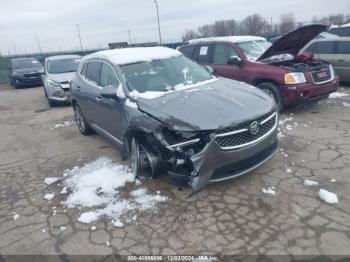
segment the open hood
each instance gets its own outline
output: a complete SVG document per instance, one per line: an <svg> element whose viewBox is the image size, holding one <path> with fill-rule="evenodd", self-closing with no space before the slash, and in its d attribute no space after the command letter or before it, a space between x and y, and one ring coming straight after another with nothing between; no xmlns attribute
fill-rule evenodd
<svg viewBox="0 0 350 262"><path fill-rule="evenodd" d="M257 60L257 62L276 55L286 54L297 55L302 48L313 39L322 32L327 31L327 26L320 24L313 24L311 25L306 25L294 30L289 32L281 37L260 56Z"/></svg>

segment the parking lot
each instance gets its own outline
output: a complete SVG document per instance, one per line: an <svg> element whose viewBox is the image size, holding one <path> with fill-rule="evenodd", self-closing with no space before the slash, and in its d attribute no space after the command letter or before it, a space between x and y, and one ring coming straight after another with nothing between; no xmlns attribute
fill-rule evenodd
<svg viewBox="0 0 350 262"><path fill-rule="evenodd" d="M77 222L82 210L68 209L61 205L66 195L59 194L62 188L58 185L46 185L43 180L48 177L62 177L65 170L88 163L103 156L109 157L116 162L121 162L119 151L109 142L98 135L82 136L73 122L73 112L70 106L49 108L42 88L30 88L15 90L7 85L0 85L0 180L0 251L1 255L14 254L93 254L106 255L116 253L123 255L130 254L209 254L213 255L244 254L338 255L350 253L350 96L329 99L300 110L289 110L281 114L280 135L280 152L268 163L251 173L233 180L211 185L189 198L190 188L179 189L165 179L143 180L141 184L152 192L160 191L168 200L151 209L137 212L135 218L125 222L124 227L115 227L109 220L102 217L98 221L88 224ZM338 195L339 204L329 204L322 202L318 194L320 187ZM305 179L319 182L319 186L311 187L302 185ZM50 201L43 198L49 192L55 192L55 197ZM350 94L350 87L339 89L339 92ZM275 194L265 194L262 189L273 189Z"/></svg>

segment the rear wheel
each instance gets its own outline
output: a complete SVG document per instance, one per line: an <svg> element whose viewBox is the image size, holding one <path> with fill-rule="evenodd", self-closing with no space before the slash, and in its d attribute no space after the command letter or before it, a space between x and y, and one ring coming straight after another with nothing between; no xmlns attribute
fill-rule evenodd
<svg viewBox="0 0 350 262"><path fill-rule="evenodd" d="M277 85L273 83L269 82L266 82L259 84L257 87L266 93L274 99L278 108L279 112L280 111L284 108L283 101L281 94Z"/></svg>
<svg viewBox="0 0 350 262"><path fill-rule="evenodd" d="M93 132L89 125L88 124L84 115L81 109L78 104L74 104L73 107L76 123L80 132L84 135L88 135L92 133Z"/></svg>

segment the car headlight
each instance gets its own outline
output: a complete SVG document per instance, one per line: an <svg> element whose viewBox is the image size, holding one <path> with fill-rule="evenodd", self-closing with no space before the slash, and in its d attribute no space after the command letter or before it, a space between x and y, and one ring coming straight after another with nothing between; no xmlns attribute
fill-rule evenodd
<svg viewBox="0 0 350 262"><path fill-rule="evenodd" d="M56 87L60 87L60 84L57 82L53 80L49 79L48 81L47 79L47 83L49 87L54 87L52 88Z"/></svg>
<svg viewBox="0 0 350 262"><path fill-rule="evenodd" d="M300 72L295 72L293 73L289 73L285 74L285 84L296 84L305 83L306 81L306 79L304 73Z"/></svg>

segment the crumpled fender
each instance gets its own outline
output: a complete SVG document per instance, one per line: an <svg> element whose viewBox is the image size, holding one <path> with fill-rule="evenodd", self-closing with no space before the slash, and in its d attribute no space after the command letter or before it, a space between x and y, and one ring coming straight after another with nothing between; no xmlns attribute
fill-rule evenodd
<svg viewBox="0 0 350 262"><path fill-rule="evenodd" d="M210 179L216 167L218 161L217 156L215 153L214 147L216 147L214 140L211 140L205 147L202 151L194 155L190 158L193 164L195 176L190 184L193 190L197 191L203 188L208 185Z"/></svg>

